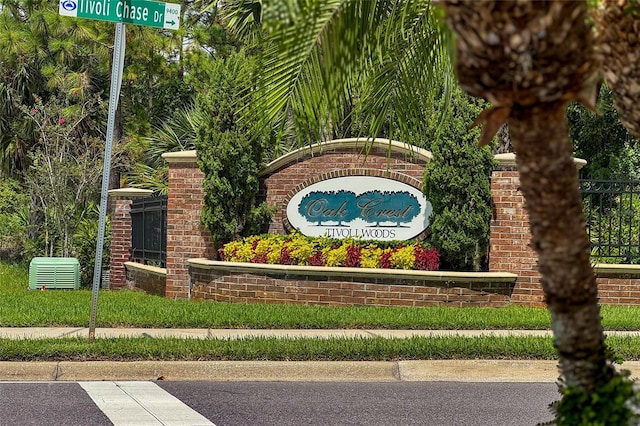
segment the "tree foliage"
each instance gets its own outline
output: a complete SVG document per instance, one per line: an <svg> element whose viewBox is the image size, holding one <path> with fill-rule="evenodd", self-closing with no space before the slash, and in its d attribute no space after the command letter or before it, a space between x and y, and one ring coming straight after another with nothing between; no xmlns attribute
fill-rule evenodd
<svg viewBox="0 0 640 426"><path fill-rule="evenodd" d="M38 254L67 257L73 256L75 251L73 238L78 224L90 204L97 198L103 153L103 143L100 139L89 136L78 130L82 125L91 126L87 121L97 107L96 100L85 103L79 109L78 105L64 106L54 101L45 104L41 102L36 103L31 110L24 111L37 130L39 146L29 153L30 167L25 173L25 185L33 200L31 214L40 219L32 222L38 225L40 234L44 237L42 251Z"/></svg>
<svg viewBox="0 0 640 426"><path fill-rule="evenodd" d="M426 130L424 124L432 113L434 105L430 96L435 88L448 87L452 75L447 48L447 33L440 25L437 11L428 0L399 1L395 0L341 0L317 1L301 2L259 1L231 1L231 21L239 31L246 33L253 23L261 23L260 50L261 66L257 75L257 88L260 94L255 100L255 107L248 111L248 118L267 127L283 129L292 124L300 144L312 143L340 136L350 136L354 130L364 129L366 136L387 136L420 146ZM351 125L354 121L358 124L355 129Z"/></svg>
<svg viewBox="0 0 640 426"><path fill-rule="evenodd" d="M20 258L24 249L24 243L27 236L27 232L29 220L29 196L23 192L19 183L12 179L4 179L0 181L0 258L5 258L13 260Z"/></svg>
<svg viewBox="0 0 640 426"><path fill-rule="evenodd" d="M489 147L477 148L479 129L468 130L467 126L482 110L485 103L479 99L470 97L458 88L454 93L447 117L431 147L433 159L426 167L424 178L424 192L432 204L434 213L431 225L431 243L440 251L443 267L455 270L480 270L485 264L489 243L489 226L491 214L490 203L490 175L494 168L493 156Z"/></svg>
<svg viewBox="0 0 640 426"><path fill-rule="evenodd" d="M211 86L198 97L197 103L199 108L206 112L208 119L200 129L195 142L198 153L198 164L205 175L203 186L205 193L205 204L202 215L203 222L211 232L215 247L238 237L259 233L263 224L270 217L269 210L264 203L258 204L257 197L259 186L258 174L262 166L264 148L266 141L263 137L252 141L247 135L247 128L242 126L238 121L239 112L247 101L246 92L251 86L252 74L255 70L255 62L240 53L216 62L210 72Z"/></svg>
<svg viewBox="0 0 640 426"><path fill-rule="evenodd" d="M28 233L21 250L27 255L74 253L78 245L73 242L73 235L88 235L96 216L89 214L89 206L98 203L102 158L100 152L106 129L106 110L114 30L114 23L58 16L58 3L42 0L0 0L0 137L0 178L12 177L20 188L31 200L28 215L15 211L11 224L26 217ZM160 160L163 149L193 148L194 126L186 130L196 93L205 89L211 62L217 57L224 57L237 49L239 43L221 24L217 6L201 12L201 3L190 0L182 3L181 29L175 32L134 25L126 25L127 47L120 105L116 119L116 141L111 173L113 187L129 182L161 192L166 186L166 166ZM164 131L164 137L146 139L160 133ZM56 122L58 117L66 119L64 125ZM66 224L61 221L66 215L68 219Z"/></svg>
<svg viewBox="0 0 640 426"><path fill-rule="evenodd" d="M612 92L604 83L600 90L597 106L599 113L593 112L576 103L570 105L567 112L567 116L570 127L570 135L575 151L576 157L587 159L587 164L582 171L583 177L595 179L640 179L640 172L637 167L640 151L638 140L631 135L620 122L620 116L614 106Z"/></svg>

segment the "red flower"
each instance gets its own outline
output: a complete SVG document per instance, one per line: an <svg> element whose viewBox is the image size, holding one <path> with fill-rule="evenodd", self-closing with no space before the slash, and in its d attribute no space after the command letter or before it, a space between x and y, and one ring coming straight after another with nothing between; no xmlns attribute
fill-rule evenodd
<svg viewBox="0 0 640 426"><path fill-rule="evenodd" d="M323 257L322 252L321 250L317 250L311 257L310 256L308 261L310 266L325 266L325 261Z"/></svg>
<svg viewBox="0 0 640 426"><path fill-rule="evenodd" d="M390 259L393 253L395 253L396 249L391 250L393 251L386 251L382 253L380 257L379 264L380 268L392 269L394 267L393 266Z"/></svg>
<svg viewBox="0 0 640 426"><path fill-rule="evenodd" d="M60 125L64 125L66 121L65 120L64 118L60 118L59 121L59 123Z"/></svg>
<svg viewBox="0 0 640 426"><path fill-rule="evenodd" d="M416 244L414 249L415 261L415 268L419 270L433 271L438 269L440 261L439 254L436 249L432 247L428 248L420 244Z"/></svg>
<svg viewBox="0 0 640 426"><path fill-rule="evenodd" d="M294 263L294 259L291 255L290 250L286 247L282 247L280 251L280 256L277 263L279 264L286 265L291 265Z"/></svg>
<svg viewBox="0 0 640 426"><path fill-rule="evenodd" d="M344 263L344 267L360 267L361 255L361 249L362 247L358 245L358 246L351 245L347 247L347 257Z"/></svg>
<svg viewBox="0 0 640 426"><path fill-rule="evenodd" d="M34 108L30 111L33 113L37 113L39 111L35 108Z"/></svg>

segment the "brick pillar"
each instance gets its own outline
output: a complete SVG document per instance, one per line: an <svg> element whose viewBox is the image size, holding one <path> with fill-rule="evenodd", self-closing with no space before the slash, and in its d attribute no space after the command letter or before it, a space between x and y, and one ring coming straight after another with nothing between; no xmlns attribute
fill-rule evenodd
<svg viewBox="0 0 640 426"><path fill-rule="evenodd" d="M540 282L540 276L537 266L537 255L530 246L531 238L528 215L526 210L524 197L519 189L520 183L519 174L516 168L515 153L495 155L498 166L491 176L491 194L493 212L491 222L489 268L490 272L506 272L513 273L518 275L511 299L513 303L532 305L544 305L544 295ZM578 168L585 165L587 161L580 159L574 159Z"/></svg>
<svg viewBox="0 0 640 426"><path fill-rule="evenodd" d="M540 283L540 276L537 270L537 255L530 247L530 236L528 215L525 209L524 197L519 189L520 181L518 172L515 167L515 154L500 154L495 157L499 167L491 175L492 218L491 223L489 263L489 271L494 272L506 272L513 273L518 275L511 299L512 302L537 305L544 303L544 296Z"/></svg>
<svg viewBox="0 0 640 426"><path fill-rule="evenodd" d="M152 195L153 191L149 190L130 188L123 188L109 191L111 231L110 258L110 289L120 289L126 286L126 272L124 263L130 261L132 245L132 228L130 212L132 200L138 197L144 197Z"/></svg>
<svg viewBox="0 0 640 426"><path fill-rule="evenodd" d="M197 164L196 151L185 151L173 153L166 153L162 155L169 164L168 191L167 224L166 297L175 299L190 298L189 283L189 270L187 260L193 258L213 258L213 246L209 231L201 224L201 214L204 204L204 193L202 185L204 177Z"/></svg>

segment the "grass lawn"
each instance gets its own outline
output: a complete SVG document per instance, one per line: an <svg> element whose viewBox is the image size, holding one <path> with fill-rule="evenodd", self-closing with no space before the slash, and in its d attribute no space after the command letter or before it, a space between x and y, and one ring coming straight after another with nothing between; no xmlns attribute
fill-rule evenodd
<svg viewBox="0 0 640 426"><path fill-rule="evenodd" d="M277 339L257 338L234 340L126 339L99 339L91 345L83 339L20 340L16 341L0 339L0 360L124 359L221 360L360 360L485 358L504 359L555 359L551 338L517 337L482 337L476 338L446 337L448 338L372 339ZM203 302L172 300L133 291L100 291L97 323L99 327L236 328L311 328L448 329L550 329L550 318L546 309L515 306L500 308L464 308L442 307L416 308L362 307L331 307ZM0 327L53 326L88 327L92 294L90 290L63 290L29 291L27 269L23 266L0 263ZM618 307L602 307L604 328L611 330L640 330L640 308ZM611 337L606 342L624 359L640 359L639 339Z"/></svg>

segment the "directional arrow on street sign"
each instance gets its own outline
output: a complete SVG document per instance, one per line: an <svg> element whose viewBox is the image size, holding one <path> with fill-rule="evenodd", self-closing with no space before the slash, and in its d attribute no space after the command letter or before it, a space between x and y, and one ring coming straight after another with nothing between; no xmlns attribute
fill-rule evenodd
<svg viewBox="0 0 640 426"><path fill-rule="evenodd" d="M124 23L175 30L179 29L181 5L177 4L145 0L59 0L59 15Z"/></svg>

